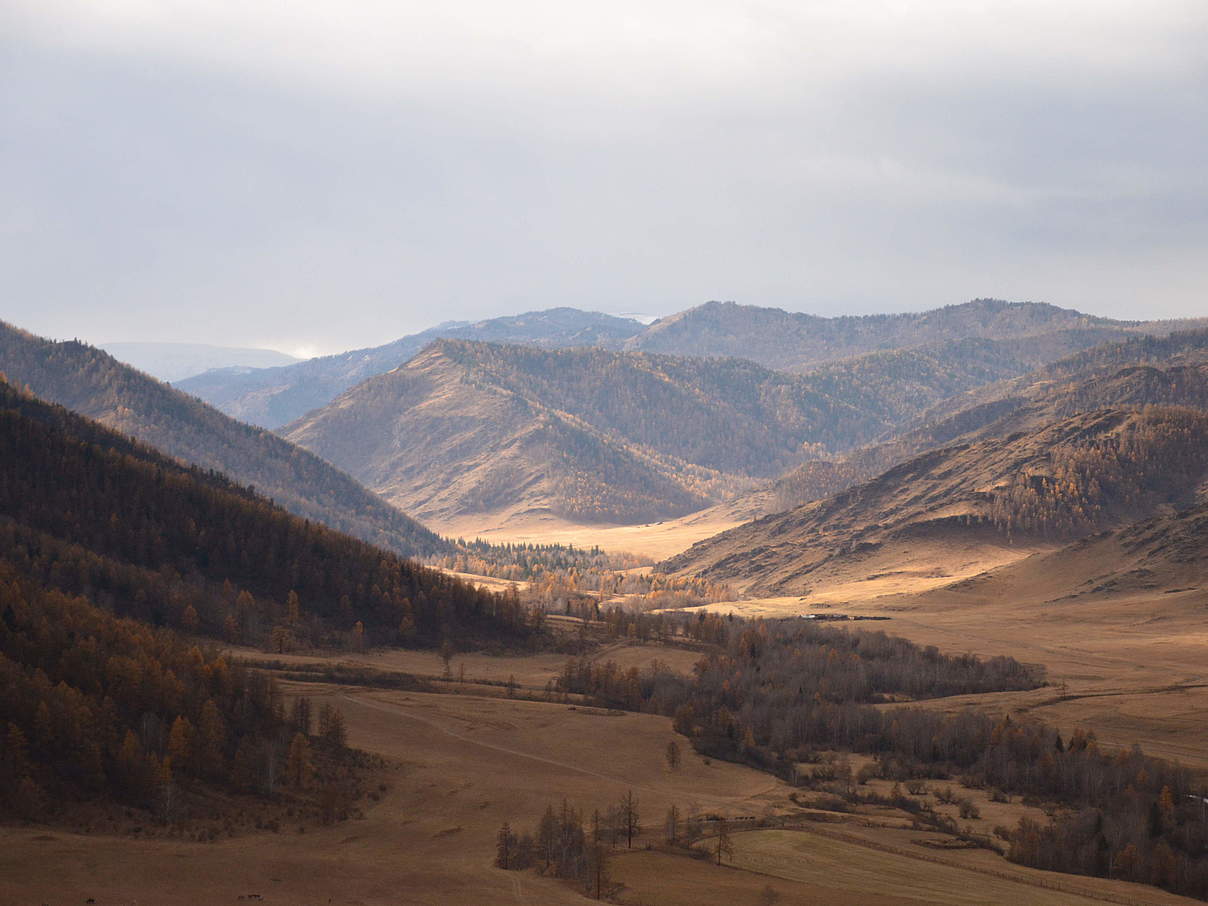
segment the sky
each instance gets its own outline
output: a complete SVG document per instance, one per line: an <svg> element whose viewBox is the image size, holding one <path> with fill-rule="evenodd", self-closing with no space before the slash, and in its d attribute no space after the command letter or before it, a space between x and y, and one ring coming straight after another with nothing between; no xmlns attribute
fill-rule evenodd
<svg viewBox="0 0 1208 906"><path fill-rule="evenodd" d="M982 297L1040 301L1123 318L1208 316L1208 2L1166 0L928 0L712 2L389 0L0 0L0 319L49 336L93 341L180 341L270 347L304 355L378 344L449 319L470 320L556 306L662 316L716 298L828 315L926 309Z"/></svg>

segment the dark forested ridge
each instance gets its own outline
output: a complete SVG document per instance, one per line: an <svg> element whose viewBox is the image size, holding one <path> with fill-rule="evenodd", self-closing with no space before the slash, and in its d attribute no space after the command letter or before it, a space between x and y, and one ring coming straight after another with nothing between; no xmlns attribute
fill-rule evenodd
<svg viewBox="0 0 1208 906"><path fill-rule="evenodd" d="M490 594L315 523L295 517L219 475L181 466L90 421L0 384L0 559L40 584L87 598L121 615L237 641L282 649L297 644L435 643L447 638L460 645L523 640L527 633L524 614L513 596Z"/></svg>
<svg viewBox="0 0 1208 906"><path fill-rule="evenodd" d="M557 308L473 322L451 322L372 348L354 350L281 367L254 369L219 369L178 382L176 386L207 401L225 413L246 422L269 428L281 427L326 404L346 390L368 378L399 367L432 341L442 338L456 338L552 348L575 346L616 347L643 328L638 321L568 308Z"/></svg>
<svg viewBox="0 0 1208 906"><path fill-rule="evenodd" d="M1140 410L1108 409L1057 419L1034 430L937 449L900 463L876 477L825 499L753 521L701 542L658 567L664 571L691 573L718 581L754 578L760 588L784 591L802 588L812 571L850 555L860 556L896 540L951 534L990 533L1006 541L1020 537L1069 540L1092 531L1116 527L1152 515L1160 505L1186 506L1194 502L1194 490L1208 475L1208 414L1191 409L1151 407Z"/></svg>
<svg viewBox="0 0 1208 906"><path fill-rule="evenodd" d="M408 556L447 552L450 545L328 463L268 432L241 424L208 406L121 363L99 349L77 342L50 342L0 322L0 370L13 385L26 388L40 398L63 405L186 462L225 473L240 483L250 485L292 512Z"/></svg>

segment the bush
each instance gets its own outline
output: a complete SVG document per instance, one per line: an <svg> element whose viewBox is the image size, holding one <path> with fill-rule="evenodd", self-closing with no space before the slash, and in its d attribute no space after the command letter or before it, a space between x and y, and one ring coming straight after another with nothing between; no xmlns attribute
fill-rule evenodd
<svg viewBox="0 0 1208 906"><path fill-rule="evenodd" d="M881 776L880 771L876 765L872 763L867 763L860 768L856 776L857 783L862 785L867 783L868 780L877 778Z"/></svg>

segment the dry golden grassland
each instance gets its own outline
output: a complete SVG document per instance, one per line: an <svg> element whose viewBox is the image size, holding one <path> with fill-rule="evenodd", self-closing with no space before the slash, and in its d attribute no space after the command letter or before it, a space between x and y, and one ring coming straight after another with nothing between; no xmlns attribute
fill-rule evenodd
<svg viewBox="0 0 1208 906"><path fill-rule="evenodd" d="M499 516L495 517L478 515L445 522L428 522L433 530L450 537L479 538L494 543L564 544L582 548L599 547L610 552L623 552L660 560L677 554L695 543L745 522L720 506L676 519L638 525L586 524L572 522L549 515Z"/></svg>
<svg viewBox="0 0 1208 906"><path fill-rule="evenodd" d="M0 829L0 903L44 903L153 904L233 903L253 892L274 903L390 904L583 903L575 888L530 872L504 872L492 866L494 835L503 820L529 829L547 804L565 799L587 812L608 807L631 788L639 798L644 826L639 849L615 857L613 875L625 885L618 901L631 904L754 903L769 884L788 903L973 903L1188 902L1142 886L1031 872L984 851L939 852L916 842L933 835L904 829L906 814L876 808L803 830L736 832L734 868L644 849L661 842L661 822L668 806L735 817L804 814L788 797L793 790L771 776L741 766L702 759L681 743L684 763L674 772L664 762L665 745L674 738L667 718L528 701L289 683L287 691L342 706L353 743L392 762L383 798L360 819L300 833L293 827L204 844L97 835L84 836L41 828ZM1062 884L1059 898L1036 881Z"/></svg>

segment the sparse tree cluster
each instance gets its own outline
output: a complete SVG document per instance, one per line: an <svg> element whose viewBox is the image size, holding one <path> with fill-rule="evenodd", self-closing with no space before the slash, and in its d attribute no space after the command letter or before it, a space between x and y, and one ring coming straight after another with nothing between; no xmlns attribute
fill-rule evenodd
<svg viewBox="0 0 1208 906"><path fill-rule="evenodd" d="M590 828L585 830L581 813L564 800L558 810L548 805L534 833L516 834L505 821L496 837L496 866L506 870L522 870L535 867L544 874L580 883L588 895L600 900L613 887L608 872L608 846L599 813L594 813Z"/></svg>

